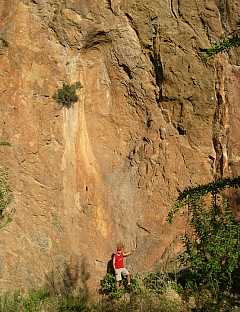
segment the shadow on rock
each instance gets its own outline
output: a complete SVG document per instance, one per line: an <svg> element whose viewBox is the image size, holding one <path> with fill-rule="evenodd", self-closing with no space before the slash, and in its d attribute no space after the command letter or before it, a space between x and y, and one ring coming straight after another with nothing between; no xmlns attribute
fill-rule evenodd
<svg viewBox="0 0 240 312"><path fill-rule="evenodd" d="M115 276L115 273L113 265L114 252L111 256L111 259L108 261L107 266L107 273Z"/></svg>
<svg viewBox="0 0 240 312"><path fill-rule="evenodd" d="M90 277L90 274L88 270L88 266L86 258L82 258L80 262L77 256L72 256L69 263L64 262L60 265L57 266L51 271L45 275L46 282L45 287L49 290L51 294L56 295L68 296L75 293L76 291L80 293L81 291L81 296L88 298L89 294L88 281Z"/></svg>

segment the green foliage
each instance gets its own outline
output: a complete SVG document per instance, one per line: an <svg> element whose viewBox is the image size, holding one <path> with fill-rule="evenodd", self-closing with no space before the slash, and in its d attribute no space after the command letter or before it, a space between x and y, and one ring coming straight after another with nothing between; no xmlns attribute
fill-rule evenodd
<svg viewBox="0 0 240 312"><path fill-rule="evenodd" d="M216 292L217 296L221 295L223 291L230 290L232 283L232 274L237 269L240 258L240 243L239 239L240 231L240 225L236 222L231 213L225 205L222 205L221 210L215 203L211 205L209 210L201 204L191 206L191 211L192 215L191 224L193 228L193 235L185 234L183 241L186 249L182 256L182 263L187 266L190 266L190 270L192 274L189 287L193 288L207 285L211 292Z"/></svg>
<svg viewBox="0 0 240 312"><path fill-rule="evenodd" d="M170 279L168 275L160 272L150 272L144 277L143 282L145 287L149 290L157 294L159 294L163 292L163 289L166 284L166 283L170 282Z"/></svg>
<svg viewBox="0 0 240 312"><path fill-rule="evenodd" d="M69 108L76 102L77 102L79 98L76 92L77 90L81 88L81 86L80 82L76 82L75 84L70 85L63 83L63 87L58 90L53 97L57 102L58 103L63 106Z"/></svg>
<svg viewBox="0 0 240 312"><path fill-rule="evenodd" d="M210 194L214 194L218 193L218 192L228 188L239 188L240 186L240 176L233 178L227 178L223 179L203 185L187 188L182 192L181 191L174 205L168 214L168 218L167 219L169 223L172 223L173 218L176 213L183 207L188 205L189 206L190 206L204 196L210 193Z"/></svg>
<svg viewBox="0 0 240 312"><path fill-rule="evenodd" d="M240 37L236 34L230 37L231 38L224 39L216 43L210 48L205 48L200 50L202 54L203 59L206 61L211 57L219 53L221 53L229 50L232 48L240 46Z"/></svg>
<svg viewBox="0 0 240 312"><path fill-rule="evenodd" d="M13 294L7 294L9 293L0 296L0 312L17 312L15 311L30 312L41 311L41 305L42 307L44 301L49 297L49 293L45 290L44 289L40 289L35 291L31 291L25 296L21 295L20 292L16 292Z"/></svg>
<svg viewBox="0 0 240 312"><path fill-rule="evenodd" d="M232 214L229 204L224 196L219 193L219 191L229 187L239 188L240 184L240 177L232 179L225 179L209 184L187 189L179 195L177 202L177 208L187 205L189 210L191 230L183 236L183 241L185 250L180 257L180 261L185 268L188 268L185 277L185 290L187 289L190 295L194 294L197 297L202 296L203 292L207 293L207 300L203 303L201 300L199 311L216 311L222 309L226 305L231 305L234 290L233 285L234 281L239 274L238 270L240 261L240 225L235 219ZM210 193L212 198L210 206L205 204L202 197ZM176 210L170 212L170 222Z"/></svg>
<svg viewBox="0 0 240 312"><path fill-rule="evenodd" d="M40 308L43 302L49 297L49 293L47 290L43 289L41 289L34 291L30 291L28 295L26 297L22 297L22 303L23 311L26 312L30 312L39 311Z"/></svg>
<svg viewBox="0 0 240 312"><path fill-rule="evenodd" d="M103 296L98 302L92 300L79 290L77 292L59 295L51 295L47 290L41 289L40 290L32 291L28 294L22 295L18 292L11 294L0 295L0 312L46 312L101 312L155 312L183 312L188 310L183 309L179 303L170 300L162 295L153 295L149 293L137 293L131 292L119 298L111 298Z"/></svg>
<svg viewBox="0 0 240 312"><path fill-rule="evenodd" d="M131 284L127 287L127 282L124 278L120 283L120 284L119 288L116 288L116 280L114 275L108 273L105 276L100 282L100 288L99 292L104 295L107 295L109 298L114 299L118 299L122 297L125 293L130 293L128 292L134 293L136 294L141 292L140 279L140 278L137 274L136 276L131 278Z"/></svg>
<svg viewBox="0 0 240 312"><path fill-rule="evenodd" d="M122 296L125 292L125 288L122 287L116 288L116 280L114 275L112 274L107 273L104 278L100 281L100 288L99 292L104 295L106 295L111 298L114 299L118 299L122 297Z"/></svg>
<svg viewBox="0 0 240 312"><path fill-rule="evenodd" d="M68 295L68 296L61 298L62 299L58 301L57 310L59 312L86 312L91 311L91 307L89 307L88 302L85 298L80 295L76 296L72 295Z"/></svg>
<svg viewBox="0 0 240 312"><path fill-rule="evenodd" d="M19 304L21 303L21 299L19 294L20 293L16 292L13 294L5 294L0 296L0 312L4 312L6 311L13 312L18 311Z"/></svg>
<svg viewBox="0 0 240 312"><path fill-rule="evenodd" d="M167 290L165 289L170 287L170 288L174 289L177 293L181 293L182 291L182 287L181 285L177 283L175 275L161 272L150 272L144 277L143 282L145 288L152 293L157 294L162 294Z"/></svg>
<svg viewBox="0 0 240 312"><path fill-rule="evenodd" d="M0 167L0 218L2 218L7 207L11 201L12 199L12 192L8 183L8 175L6 169Z"/></svg>

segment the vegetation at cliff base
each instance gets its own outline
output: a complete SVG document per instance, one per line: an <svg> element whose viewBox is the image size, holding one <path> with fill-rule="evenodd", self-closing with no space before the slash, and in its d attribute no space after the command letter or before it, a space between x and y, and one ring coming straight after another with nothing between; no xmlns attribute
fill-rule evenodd
<svg viewBox="0 0 240 312"><path fill-rule="evenodd" d="M58 103L64 107L71 108L74 103L78 101L79 98L76 92L77 92L77 90L81 88L81 86L80 82L77 82L71 85L70 85L63 83L63 84L62 88L58 89L56 93L55 93L53 97L56 101Z"/></svg>
<svg viewBox="0 0 240 312"><path fill-rule="evenodd" d="M130 286L127 286L127 280L124 279L121 283L121 287L117 288L116 287L116 282L115 277L113 274L107 273L100 283L100 288L99 290L100 294L105 295L112 299L117 299L122 297L123 295L128 293L135 294L141 293L142 289L140 285L140 276L136 275L137 276L132 277Z"/></svg>
<svg viewBox="0 0 240 312"><path fill-rule="evenodd" d="M0 312L14 312L18 311L25 312L99 312L178 312L187 312L182 303L173 299L167 297L167 293L158 295L153 294L145 289L143 293L139 294L129 292L117 298L110 298L102 295L96 299L92 299L87 296L80 290L76 290L73 292L62 294L52 294L48 291L44 289L40 289L38 290L34 290L24 295L19 292L12 294L7 294L0 296Z"/></svg>
<svg viewBox="0 0 240 312"><path fill-rule="evenodd" d="M190 218L190 228L185 234L182 239L184 247L184 251L179 257L182 267L185 268L181 277L184 287L185 295L194 296L196 301L197 311L231 311L234 305L239 304L240 298L239 287L237 287L240 281L240 224L233 215L229 202L225 193L220 191L230 187L236 188L240 188L240 177L219 180L208 184L187 189L180 194L173 209L169 212L169 221L172 221L173 216L180 208L187 207ZM203 294L205 294L205 298L203 300ZM204 198L208 195L208 199Z"/></svg>
<svg viewBox="0 0 240 312"><path fill-rule="evenodd" d="M14 293L0 295L0 312L11 311L36 312L40 311L53 312L140 312L235 312L240 311L240 227L239 220L234 217L226 189L232 188L236 191L240 186L240 177L223 179L207 184L189 188L180 193L173 208L169 213L169 221L171 221L179 209L187 209L188 213L189 223L185 233L182 237L183 249L177 256L175 270L159 269L153 272L149 272L133 275L130 286L123 280L117 289L114 275L109 273L101 280L98 295L92 298L88 286L89 273L83 269L78 273L79 265L76 266L76 272L66 266L60 275L50 274L46 288L31 291L27 294Z"/></svg>

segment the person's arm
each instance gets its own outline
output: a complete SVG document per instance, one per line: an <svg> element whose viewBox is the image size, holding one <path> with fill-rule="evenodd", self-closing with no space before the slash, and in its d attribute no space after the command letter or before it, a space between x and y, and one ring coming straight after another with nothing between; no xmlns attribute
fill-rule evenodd
<svg viewBox="0 0 240 312"><path fill-rule="evenodd" d="M113 257L113 267L115 271L115 254Z"/></svg>
<svg viewBox="0 0 240 312"><path fill-rule="evenodd" d="M136 249L135 247L131 252L127 252L125 253L124 251L123 256L126 257L132 254Z"/></svg>

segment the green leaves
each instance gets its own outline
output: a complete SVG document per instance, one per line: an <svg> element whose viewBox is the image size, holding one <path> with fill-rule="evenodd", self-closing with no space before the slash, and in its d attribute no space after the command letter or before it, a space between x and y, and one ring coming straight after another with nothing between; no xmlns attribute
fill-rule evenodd
<svg viewBox="0 0 240 312"><path fill-rule="evenodd" d="M125 290L126 289L120 288L116 289L116 281L115 276L109 273L105 275L105 277L100 282L101 287L100 289L100 293L101 293L108 296L113 299L118 299L124 294Z"/></svg>
<svg viewBox="0 0 240 312"><path fill-rule="evenodd" d="M227 188L239 188L240 184L240 176L232 179L228 178L216 181L208 184L186 189L180 194L174 207L170 212L168 217L172 220L175 213L183 206L187 206L189 215L191 219L190 224L191 229L182 238L185 249L179 258L183 266L188 268L190 274L188 274L185 281L191 292L200 293L205 289L209 292L212 302L214 301L216 305L221 303L225 300L230 301L232 297L233 286L233 282L239 274L238 270L240 261L240 225L235 219L229 206L229 203L221 191ZM204 201L204 197L210 193L212 201L208 204Z"/></svg>
<svg viewBox="0 0 240 312"><path fill-rule="evenodd" d="M115 276L109 273L107 273L104 278L100 282L100 293L108 296L109 298L114 299L120 299L125 293L130 292L136 294L141 292L140 279L140 278L137 274L136 276L131 278L131 282L130 286L126 287L126 282L128 281L122 280L120 283L120 287L116 289L116 281Z"/></svg>
<svg viewBox="0 0 240 312"><path fill-rule="evenodd" d="M240 37L236 34L229 38L221 40L221 41L216 43L210 48L205 48L200 50L202 54L202 56L205 61L209 58L219 53L221 53L227 51L232 48L240 46Z"/></svg>
<svg viewBox="0 0 240 312"><path fill-rule="evenodd" d="M76 92L76 91L82 87L79 81L74 84L70 85L63 83L63 87L57 91L53 97L59 104L65 107L70 108L74 103L78 101L79 98Z"/></svg>
<svg viewBox="0 0 240 312"><path fill-rule="evenodd" d="M210 193L211 194L216 194L223 190L227 188L239 188L240 186L240 176L233 178L227 178L215 181L204 185L200 185L195 187L186 188L182 193L181 191L174 205L171 209L168 214L167 221L170 223L172 223L173 218L176 213L184 206L196 204L203 196L205 196Z"/></svg>
<svg viewBox="0 0 240 312"><path fill-rule="evenodd" d="M167 284L168 283L173 282L171 278L167 275L169 274L158 272L150 272L144 277L143 281L145 288L156 294L162 294L164 290L164 288Z"/></svg>

